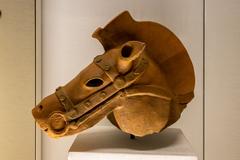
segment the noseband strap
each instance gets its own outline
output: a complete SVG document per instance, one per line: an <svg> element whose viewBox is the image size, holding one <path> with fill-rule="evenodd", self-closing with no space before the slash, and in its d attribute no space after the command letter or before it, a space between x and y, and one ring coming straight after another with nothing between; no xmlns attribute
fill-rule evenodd
<svg viewBox="0 0 240 160"><path fill-rule="evenodd" d="M70 110L74 105L71 100L64 91L65 90L61 87L58 87L56 90L55 94L57 97L62 106L64 107L66 111L70 111Z"/></svg>

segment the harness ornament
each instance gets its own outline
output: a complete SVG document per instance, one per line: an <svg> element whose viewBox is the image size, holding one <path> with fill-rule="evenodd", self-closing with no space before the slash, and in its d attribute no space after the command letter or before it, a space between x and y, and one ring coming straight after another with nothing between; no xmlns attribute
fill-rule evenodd
<svg viewBox="0 0 240 160"><path fill-rule="evenodd" d="M57 88L56 92L44 98L32 111L33 116L41 128L51 137L56 138L75 134L93 126L105 117L109 119L112 124L124 132L128 133L135 136L144 136L150 134L157 133L174 123L179 119L182 112L194 96L193 92L195 83L193 65L187 52L180 40L169 30L165 27L157 23L148 21L134 21L127 10L115 18L103 28L99 28L94 32L92 36L100 41L104 48L105 52L95 57L94 60L73 79L65 85Z"/></svg>

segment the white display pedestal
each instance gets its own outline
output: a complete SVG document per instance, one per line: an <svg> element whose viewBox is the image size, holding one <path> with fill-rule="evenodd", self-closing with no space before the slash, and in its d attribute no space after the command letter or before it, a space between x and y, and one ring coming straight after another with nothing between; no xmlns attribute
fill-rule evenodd
<svg viewBox="0 0 240 160"><path fill-rule="evenodd" d="M112 127L94 127L90 129L79 134L70 148L68 156L68 160L197 160L197 157L193 151L191 146L184 136L180 129L169 128L158 134L151 135L143 137L136 137L136 139L130 139L130 136L128 134L124 133L117 129Z"/></svg>

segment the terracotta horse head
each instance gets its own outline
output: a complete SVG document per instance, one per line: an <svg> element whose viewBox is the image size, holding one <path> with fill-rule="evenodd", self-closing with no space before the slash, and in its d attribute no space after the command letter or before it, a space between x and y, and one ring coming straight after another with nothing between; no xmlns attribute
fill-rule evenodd
<svg viewBox="0 0 240 160"><path fill-rule="evenodd" d="M32 111L33 115L40 127L52 137L60 137L75 134L93 126L106 116L113 124L121 130L132 135L141 136L159 132L165 128L178 120L183 110L193 97L194 81L194 73L192 64L185 48L176 36L166 28L159 24L152 22L138 22L132 19L129 13L125 11L115 18L106 27L97 29L93 34L93 37L97 38L102 44L105 50L103 54L96 56L92 62L73 79L65 85L56 89L56 92L43 99Z"/></svg>

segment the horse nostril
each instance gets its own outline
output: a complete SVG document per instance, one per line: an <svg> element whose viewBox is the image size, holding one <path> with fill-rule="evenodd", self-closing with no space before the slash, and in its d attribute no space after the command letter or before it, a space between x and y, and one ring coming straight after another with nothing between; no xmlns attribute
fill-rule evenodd
<svg viewBox="0 0 240 160"><path fill-rule="evenodd" d="M43 108L43 106L41 105L38 106L38 111L41 111Z"/></svg>
<svg viewBox="0 0 240 160"><path fill-rule="evenodd" d="M45 132L49 131L48 130L48 128L44 129Z"/></svg>

